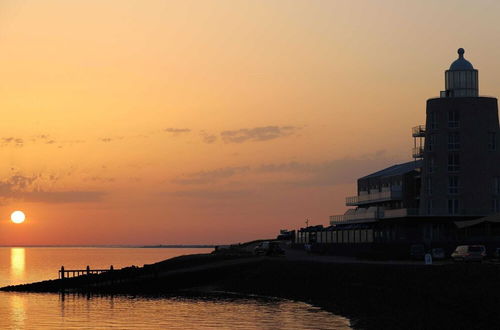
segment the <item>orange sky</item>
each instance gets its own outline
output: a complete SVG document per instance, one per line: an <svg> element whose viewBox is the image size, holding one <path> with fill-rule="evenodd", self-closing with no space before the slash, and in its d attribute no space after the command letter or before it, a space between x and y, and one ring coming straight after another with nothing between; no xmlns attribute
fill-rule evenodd
<svg viewBox="0 0 500 330"><path fill-rule="evenodd" d="M0 159L0 245L23 244L136 244L225 243L275 236L279 229L301 227L308 216L313 224L327 224L329 215L344 213L344 196L355 194L355 179L392 163L410 160L412 126L424 123L425 99L438 95L443 88L443 72L456 57L456 48L465 47L467 57L480 72L481 95L499 95L500 24L497 19L500 3L493 1L362 1L191 1L73 0L15 1L5 0L0 3ZM20 226L8 222L9 214L17 208L26 211L28 221Z"/></svg>

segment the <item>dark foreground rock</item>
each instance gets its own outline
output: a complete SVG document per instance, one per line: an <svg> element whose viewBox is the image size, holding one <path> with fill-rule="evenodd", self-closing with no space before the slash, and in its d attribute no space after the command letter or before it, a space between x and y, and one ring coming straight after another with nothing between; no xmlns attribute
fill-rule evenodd
<svg viewBox="0 0 500 330"><path fill-rule="evenodd" d="M208 255L194 255L171 259L160 263L140 268L127 268L122 270L70 279L47 281L26 285L1 288L6 291L82 292L118 294L168 294L184 292L228 291L246 294L256 294L305 301L351 319L355 328L364 329L498 329L500 325L500 266L492 264L463 264L435 266L324 263L304 261L293 261L282 258Z"/></svg>

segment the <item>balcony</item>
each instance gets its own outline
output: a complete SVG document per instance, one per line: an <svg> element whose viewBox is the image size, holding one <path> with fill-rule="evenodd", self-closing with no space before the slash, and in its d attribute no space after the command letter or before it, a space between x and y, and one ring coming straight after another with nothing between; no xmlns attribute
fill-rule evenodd
<svg viewBox="0 0 500 330"><path fill-rule="evenodd" d="M331 216L329 217L330 223L331 225L343 223L347 222L352 223L367 222L371 222L375 221L383 216L383 212L381 211L368 211L361 214L351 214L337 215Z"/></svg>
<svg viewBox="0 0 500 330"><path fill-rule="evenodd" d="M387 201L394 200L399 200L402 198L402 194L401 187L397 185L397 188L393 187L389 190L361 195L356 196L346 197L346 206L357 206L367 204Z"/></svg>
<svg viewBox="0 0 500 330"><path fill-rule="evenodd" d="M420 146L412 148L412 157L415 159L423 158L424 154L424 148L423 146Z"/></svg>
<svg viewBox="0 0 500 330"><path fill-rule="evenodd" d="M412 130L412 136L415 137L425 137L425 126L423 125L418 125L420 126L413 127Z"/></svg>

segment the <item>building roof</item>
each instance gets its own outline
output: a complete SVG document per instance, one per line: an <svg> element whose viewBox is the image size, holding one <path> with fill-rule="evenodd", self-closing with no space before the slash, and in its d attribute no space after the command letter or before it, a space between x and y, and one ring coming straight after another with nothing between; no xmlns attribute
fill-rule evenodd
<svg viewBox="0 0 500 330"><path fill-rule="evenodd" d="M379 177L385 177L402 175L406 173L410 172L419 168L422 166L422 162L423 161L420 160L416 161L412 161L405 163L401 164L397 164L379 171L373 173L368 175L361 178L359 179L365 179Z"/></svg>
<svg viewBox="0 0 500 330"><path fill-rule="evenodd" d="M452 63L449 69L449 70L456 71L463 71L474 70L473 65L468 61L464 58L464 51L463 47L458 49L459 58Z"/></svg>

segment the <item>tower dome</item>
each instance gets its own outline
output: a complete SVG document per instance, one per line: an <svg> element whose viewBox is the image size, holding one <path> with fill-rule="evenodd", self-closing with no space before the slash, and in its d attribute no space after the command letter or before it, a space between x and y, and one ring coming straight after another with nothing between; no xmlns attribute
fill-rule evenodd
<svg viewBox="0 0 500 330"><path fill-rule="evenodd" d="M445 73L445 91L441 92L441 97L476 97L479 95L478 90L478 70L474 69L471 63L464 58L464 49L459 47L458 52L459 57L451 65L449 69Z"/></svg>
<svg viewBox="0 0 500 330"><path fill-rule="evenodd" d="M457 52L459 54L459 58L452 63L449 69L450 70L455 71L459 71L474 70L473 65L468 61L464 58L464 50L463 48L459 48Z"/></svg>

